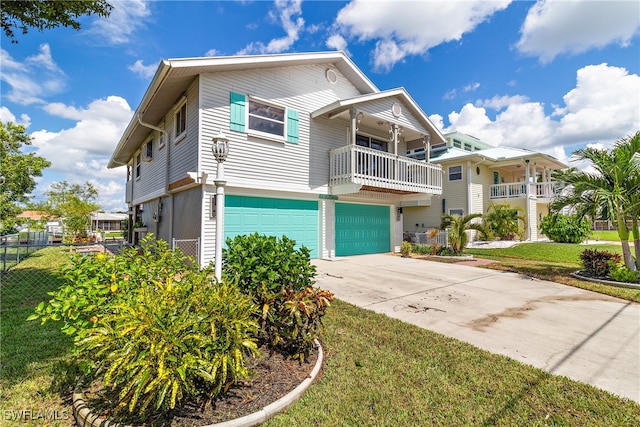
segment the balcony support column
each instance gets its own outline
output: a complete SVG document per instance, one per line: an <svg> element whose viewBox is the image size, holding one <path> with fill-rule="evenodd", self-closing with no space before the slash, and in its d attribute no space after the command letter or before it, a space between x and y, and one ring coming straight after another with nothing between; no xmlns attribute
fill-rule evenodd
<svg viewBox="0 0 640 427"><path fill-rule="evenodd" d="M356 143L357 121L357 114L355 108L350 108L351 127L350 131L351 130L350 134L351 140L351 145L355 147ZM349 153L350 168L351 182L353 182L355 178L356 166L356 154L354 150L350 150Z"/></svg>

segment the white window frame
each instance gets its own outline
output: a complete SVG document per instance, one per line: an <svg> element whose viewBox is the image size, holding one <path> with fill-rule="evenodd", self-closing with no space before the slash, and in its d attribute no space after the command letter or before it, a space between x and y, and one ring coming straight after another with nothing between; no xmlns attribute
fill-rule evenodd
<svg viewBox="0 0 640 427"><path fill-rule="evenodd" d="M464 216L464 209L460 208L449 208L448 211L449 215L455 215Z"/></svg>
<svg viewBox="0 0 640 427"><path fill-rule="evenodd" d="M389 146L389 141L388 141L383 138L378 137L376 136L361 132L357 132L356 137L356 141L359 136L360 137L368 138L368 145L364 147L373 149L379 151L384 152L388 152ZM372 147L372 139L378 145L382 145L387 148L385 149L387 150L381 150ZM357 145L357 141L355 145L363 146L358 144Z"/></svg>
<svg viewBox="0 0 640 427"><path fill-rule="evenodd" d="M144 145L143 152L143 157L145 161L149 161L149 162L153 160L153 139L151 139Z"/></svg>
<svg viewBox="0 0 640 427"><path fill-rule="evenodd" d="M141 161L142 153L138 152L135 157L134 162L134 176L136 180L139 180L141 175Z"/></svg>
<svg viewBox="0 0 640 427"><path fill-rule="evenodd" d="M186 99L176 107L174 115L174 138L175 142L179 141L186 137L187 125L187 104Z"/></svg>
<svg viewBox="0 0 640 427"><path fill-rule="evenodd" d="M463 174L462 165L456 165L454 166L449 166L448 169L448 181L451 182L462 181L463 179ZM458 173L460 177L456 179L452 179L452 175L456 175L457 177ZM452 169L455 168L459 168L459 172L453 172Z"/></svg>
<svg viewBox="0 0 640 427"><path fill-rule="evenodd" d="M286 107L255 97L247 96L247 107L245 110L245 116L246 130L248 134L259 136L264 138L273 139L284 142L287 135L287 122L288 112ZM253 113L251 113L251 102L260 104L267 107L272 107L276 109L282 110L282 121L272 118ZM251 118L257 118L257 119L282 125L282 134L268 132L257 129L251 128Z"/></svg>

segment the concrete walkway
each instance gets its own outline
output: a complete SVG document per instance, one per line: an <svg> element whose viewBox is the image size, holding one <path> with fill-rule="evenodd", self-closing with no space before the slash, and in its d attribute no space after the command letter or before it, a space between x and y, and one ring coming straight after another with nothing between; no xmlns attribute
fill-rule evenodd
<svg viewBox="0 0 640 427"><path fill-rule="evenodd" d="M495 353L502 354L552 373L562 375L587 383L640 403L640 304L635 303L551 282L537 280L513 273L431 261L403 258L385 253L327 260L313 260L318 269L317 285L334 293L339 299L466 342Z"/></svg>

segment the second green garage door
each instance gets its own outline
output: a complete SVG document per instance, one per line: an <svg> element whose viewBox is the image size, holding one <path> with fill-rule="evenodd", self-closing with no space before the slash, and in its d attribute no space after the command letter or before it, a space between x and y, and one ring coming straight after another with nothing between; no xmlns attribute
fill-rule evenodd
<svg viewBox="0 0 640 427"><path fill-rule="evenodd" d="M335 204L336 256L342 256L390 252L390 206L385 206L339 203Z"/></svg>
<svg viewBox="0 0 640 427"><path fill-rule="evenodd" d="M296 240L297 245L303 245L310 249L312 258L318 257L318 202L314 201L283 199L227 195L225 199L225 238L246 234L256 233L281 237L285 235L291 239Z"/></svg>

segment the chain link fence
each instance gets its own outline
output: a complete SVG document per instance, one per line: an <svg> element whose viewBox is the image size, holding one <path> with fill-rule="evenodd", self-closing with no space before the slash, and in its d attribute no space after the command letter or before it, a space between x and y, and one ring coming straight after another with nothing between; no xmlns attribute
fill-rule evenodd
<svg viewBox="0 0 640 427"><path fill-rule="evenodd" d="M193 257L195 260L199 260L200 242L200 238L194 239L172 239L172 250L178 249L185 255L189 257Z"/></svg>

